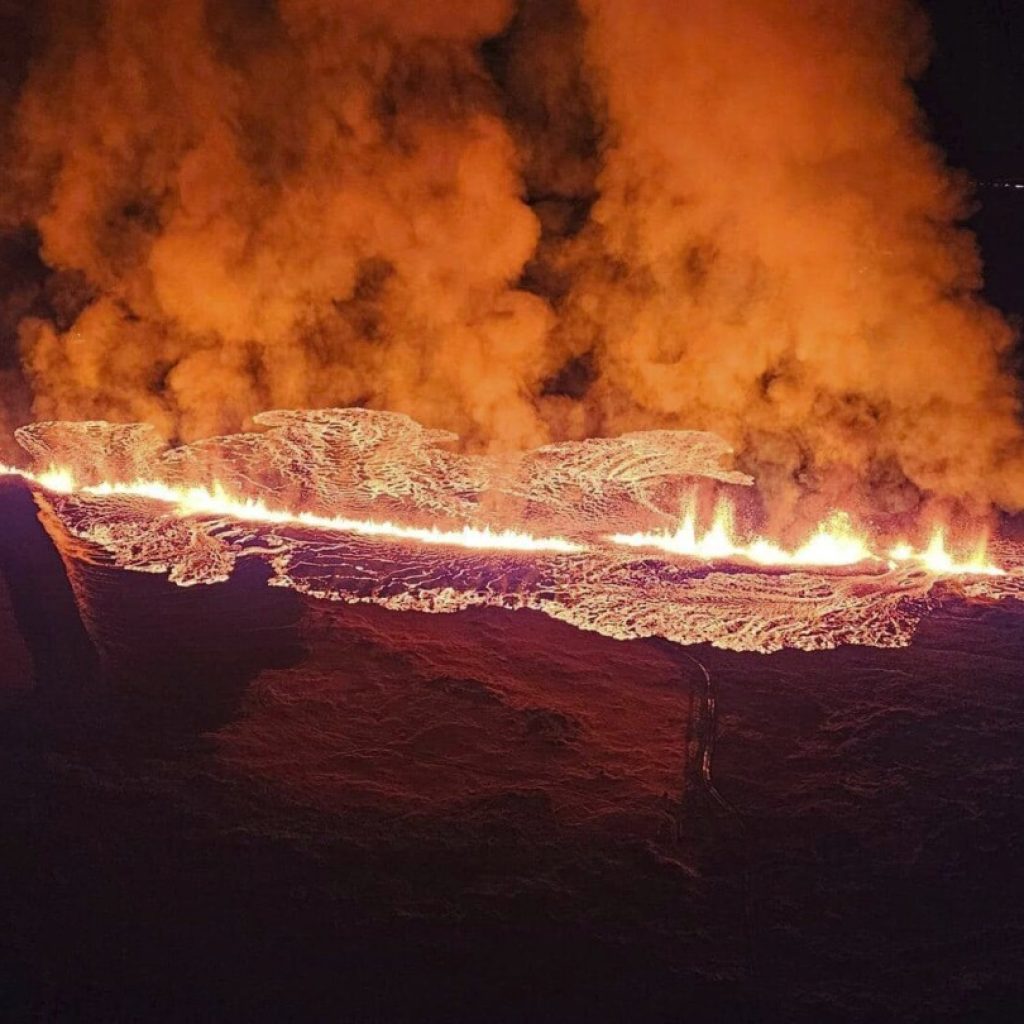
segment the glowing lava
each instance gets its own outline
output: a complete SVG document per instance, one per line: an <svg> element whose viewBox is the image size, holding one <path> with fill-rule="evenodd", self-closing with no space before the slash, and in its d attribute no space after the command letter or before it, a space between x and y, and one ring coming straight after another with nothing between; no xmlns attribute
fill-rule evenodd
<svg viewBox="0 0 1024 1024"><path fill-rule="evenodd" d="M422 527L273 508L260 499L233 496L218 481L209 486L180 486L152 480L79 484L69 468L55 466L37 474L0 465L0 473L19 475L52 492L77 496L138 498L167 504L177 516L215 516L256 523L306 527L318 530L478 550L574 554L591 550L594 545L559 536L539 537L517 530L466 525L459 528ZM734 509L725 497L718 501L710 528L701 531L692 503L685 511L676 531L609 535L604 541L614 547L647 548L702 562L740 561L768 567L841 567L873 562L890 566L914 564L935 575L1005 575L1005 571L987 561L983 542L967 560L958 560L947 548L943 529L936 529L927 547L918 551L905 542L895 545L886 556L875 552L867 536L856 530L848 513L835 512L823 520L802 545L790 551L764 536L742 541L736 534Z"/></svg>
<svg viewBox="0 0 1024 1024"><path fill-rule="evenodd" d="M929 571L938 575L980 575L997 576L1006 575L1005 571L987 561L985 542L980 541L971 555L966 561L958 561L947 549L945 541L945 532L940 526L934 530L928 545L924 550L915 552L910 545L903 543L896 545L889 553L890 560L897 563L908 562L918 562Z"/></svg>
<svg viewBox="0 0 1024 1024"><path fill-rule="evenodd" d="M834 512L820 524L803 544L790 552L767 538L759 537L746 541L736 538L733 507L723 498L717 503L711 526L702 533L698 528L696 512L691 506L685 510L681 524L675 532L656 532L612 535L607 539L613 544L637 548L650 548L701 561L747 561L761 566L824 567L851 566L870 561L886 562L892 565L905 563L916 564L937 575L1005 575L1004 570L987 563L984 544L980 545L968 561L959 561L947 550L943 530L936 530L927 548L919 551L906 543L896 544L887 558L875 552L866 536L856 530L849 515L843 512Z"/></svg>
<svg viewBox="0 0 1024 1024"><path fill-rule="evenodd" d="M535 537L524 532L468 526L452 530L429 527L404 526L392 523L272 509L260 499L232 497L217 481L211 487L197 486L180 487L157 481L140 480L128 483L106 482L95 485L78 485L70 469L53 467L37 475L0 465L0 472L20 475L55 493L105 497L128 497L157 501L173 506L174 512L181 516L217 516L258 523L302 526L321 530L412 541L426 544L488 550L571 553L584 550L586 546L558 537Z"/></svg>

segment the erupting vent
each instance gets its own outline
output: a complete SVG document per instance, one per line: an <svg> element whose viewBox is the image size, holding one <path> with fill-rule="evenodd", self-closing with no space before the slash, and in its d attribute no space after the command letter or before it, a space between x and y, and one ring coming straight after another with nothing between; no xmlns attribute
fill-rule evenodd
<svg viewBox="0 0 1024 1024"><path fill-rule="evenodd" d="M940 585L966 598L1018 596L1024 592L1024 569L1011 544L998 544L1001 566L990 562L983 543L964 555L949 551L940 528L920 548L904 541L878 545L843 512L834 513L791 549L764 537L747 537L736 522L749 477L720 468L728 445L711 434L661 431L551 446L513 456L466 456L439 447L453 436L425 429L403 415L353 409L266 413L256 418L264 433L232 435L166 450L150 427L101 423L44 423L21 429L16 436L40 468L22 474L38 485L58 546L77 539L75 556L107 561L127 569L167 574L179 586L225 581L240 558L261 558L272 568L272 584L330 600L373 602L394 609L446 612L477 605L536 609L578 626L622 639L655 635L685 644L705 642L732 649L770 651L786 646L817 650L848 642L888 647L906 644ZM701 524L701 494L718 493L709 523Z"/></svg>

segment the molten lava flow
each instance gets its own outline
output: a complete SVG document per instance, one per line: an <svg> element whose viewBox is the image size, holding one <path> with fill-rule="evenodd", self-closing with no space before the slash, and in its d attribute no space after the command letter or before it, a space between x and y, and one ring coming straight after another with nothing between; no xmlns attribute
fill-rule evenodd
<svg viewBox="0 0 1024 1024"><path fill-rule="evenodd" d="M811 537L795 551L790 552L766 538L759 537L747 543L736 539L732 506L723 498L717 503L711 527L703 534L698 533L696 513L691 505L686 511L680 526L674 533L637 533L629 535L617 534L608 538L615 544L633 547L649 547L701 560L725 560L740 559L767 566L847 566L876 558L866 540L854 531L848 515L837 512L819 525Z"/></svg>
<svg viewBox="0 0 1024 1024"><path fill-rule="evenodd" d="M867 561L916 564L937 575L1004 575L1003 570L987 562L983 543L967 561L959 561L947 551L943 530L936 530L927 548L918 551L905 542L895 545L887 559L874 551L867 537L856 530L849 515L843 512L834 512L817 527L809 538L795 550L789 551L763 536L746 542L737 538L734 523L735 517L732 505L724 498L717 503L711 526L704 532L699 532L696 512L692 503L685 510L681 524L675 532L656 532L612 535L608 538L613 544L638 548L650 548L703 561L741 560L764 566L833 567L853 566Z"/></svg>
<svg viewBox="0 0 1024 1024"><path fill-rule="evenodd" d="M131 497L167 503L181 516L218 516L258 523L304 526L315 529L474 549L570 553L584 550L584 545L558 537L535 537L520 531L467 526L454 530L405 526L392 523L320 515L308 512L270 509L262 500L232 496L217 481L210 487L198 486L180 487L157 481L140 480L128 483L106 482L95 485L78 485L71 471L63 467L52 467L39 475L0 465L0 473L20 475L53 492L98 497Z"/></svg>
<svg viewBox="0 0 1024 1024"><path fill-rule="evenodd" d="M959 561L946 549L945 532L940 526L934 530L928 545L923 551L915 552L910 545L903 543L896 545L889 553L890 560L897 563L908 562L918 562L931 572L940 575L977 575L1000 576L1006 574L1004 570L988 562L985 542L981 539L967 560Z"/></svg>
<svg viewBox="0 0 1024 1024"><path fill-rule="evenodd" d="M454 548L560 555L592 554L621 559L624 549L647 548L703 563L736 562L789 569L864 565L875 574L905 566L939 576L1005 576L1004 570L988 562L983 542L969 558L960 559L948 550L944 531L937 529L923 550L901 542L884 554L844 511L832 512L795 548L765 537L743 538L730 495L720 495L709 526L702 528L694 489L681 511L658 500L666 481L702 479L747 486L752 480L717 465L728 447L712 434L658 432L552 446L526 453L514 464L440 452L437 437L404 416L360 410L325 410L316 412L278 411L257 418L267 432L217 439L212 462L204 445L164 451L139 425L83 424L40 424L20 429L17 437L47 470L35 473L0 466L0 472L15 473L49 491L82 500L138 499L165 504L173 517L312 528L317 531ZM274 506L251 494L252 480L266 472L286 481L290 493L308 494L316 511ZM96 483L84 483L72 465L83 469ZM652 524L636 533L622 530L638 523ZM521 528L528 523L540 525L536 535ZM492 510L490 522L480 520L482 510Z"/></svg>
<svg viewBox="0 0 1024 1024"><path fill-rule="evenodd" d="M258 432L218 437L171 449L143 424L35 423L16 434L40 470L16 472L34 486L44 524L74 573L76 592L88 608L104 607L106 588L133 585L107 568L164 575L173 586L213 585L228 580L243 561L261 561L272 584L316 600L373 603L396 611L451 612L477 607L532 610L620 640L655 636L680 644L708 643L734 650L824 649L847 643L887 647L909 644L937 583L964 600L1024 599L1024 546L1000 538L997 549L1007 571L989 563L983 546L968 557L941 529L919 544L889 544L842 513L834 513L793 544L750 533L739 490L754 481L720 466L728 446L710 434L660 431L557 445L511 455L466 455L446 448L450 439L399 415L360 409L261 413ZM698 496L720 494L713 512L704 513ZM679 507L679 493L694 495L688 506Z"/></svg>
<svg viewBox="0 0 1024 1024"><path fill-rule="evenodd" d="M701 533L692 502L675 531L609 535L606 539L614 546L656 549L671 554L705 562L742 561L769 567L843 567L869 562L918 565L936 575L1004 575L1004 570L988 562L983 542L967 560L958 560L946 547L944 530L936 528L927 547L918 551L904 541L892 547L886 558L874 551L866 537L855 529L848 513L834 512L820 524L803 544L791 551L762 536L745 542L736 537L734 506L724 497L717 502L711 526ZM472 549L523 552L581 553L591 545L561 537L537 537L523 531L466 525L458 529L407 526L390 522L321 515L309 512L270 508L263 500L233 496L217 481L211 486L176 486L158 481L108 482L92 485L78 484L71 469L55 466L37 474L0 465L0 472L20 475L55 493L101 497L135 497L169 504L179 516L217 516L257 523L301 526L321 530Z"/></svg>

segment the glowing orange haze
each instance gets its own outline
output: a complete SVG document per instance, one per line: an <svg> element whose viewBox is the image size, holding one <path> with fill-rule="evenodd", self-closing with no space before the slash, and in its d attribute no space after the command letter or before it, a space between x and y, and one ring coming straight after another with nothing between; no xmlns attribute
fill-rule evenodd
<svg viewBox="0 0 1024 1024"><path fill-rule="evenodd" d="M73 419L146 422L185 442L236 432L264 409L359 406L408 413L428 427L457 433L470 452L502 452L650 429L712 430L728 440L779 522L809 489L829 500L828 483L847 474L869 500L909 509L920 493L1024 510L1024 443L1015 378L1006 369L1015 330L983 301L981 263L974 238L960 226L973 204L928 132L910 81L924 70L928 28L913 0L277 0L273 3L94 0L13 5L44 12L2 100L0 220L27 248L14 264L46 264L47 277L11 278L0 318L16 338L22 373L0 370L0 424Z"/></svg>
<svg viewBox="0 0 1024 1024"><path fill-rule="evenodd" d="M927 547L917 550L903 541L884 554L876 550L866 534L857 530L848 514L836 511L821 522L805 542L791 551L764 537L743 540L737 535L732 504L724 497L717 502L711 526L701 529L694 506L686 508L676 531L608 535L601 540L614 548L656 549L667 554L703 562L737 561L776 567L843 567L871 561L890 565L915 564L936 575L1004 575L1004 570L988 562L983 539L968 558L960 560L947 549L943 528L937 526ZM457 529L428 528L268 507L262 500L231 495L218 481L211 486L179 486L153 480L80 485L70 469L55 466L39 474L0 465L0 474L16 474L52 492L90 497L133 497L165 503L179 516L222 516L250 522L301 526L314 529L465 548L517 552L581 553L596 545L560 537L539 537L517 530L467 526Z"/></svg>

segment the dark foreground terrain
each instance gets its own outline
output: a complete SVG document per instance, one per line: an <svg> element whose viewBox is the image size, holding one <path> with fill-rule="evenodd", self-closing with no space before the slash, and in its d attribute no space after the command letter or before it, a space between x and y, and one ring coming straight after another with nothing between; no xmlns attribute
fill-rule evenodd
<svg viewBox="0 0 1024 1024"><path fill-rule="evenodd" d="M6 527L0 551L0 1007L10 1021L576 1021L1020 1021L1024 1008L1024 611L1017 605L983 608L951 603L930 617L911 648L762 656L601 638L528 612L477 611L441 616L307 602L244 569L223 586L179 590L158 577L73 568L80 606L22 491L2 494ZM711 784L701 778L700 757L716 736ZM717 712L713 717L697 658L709 669ZM101 665L79 616L79 606L106 659Z"/></svg>

